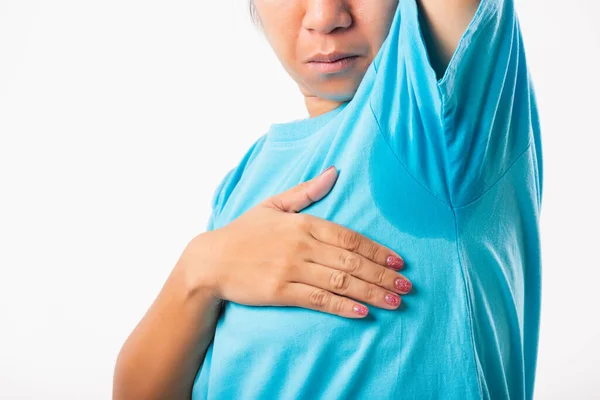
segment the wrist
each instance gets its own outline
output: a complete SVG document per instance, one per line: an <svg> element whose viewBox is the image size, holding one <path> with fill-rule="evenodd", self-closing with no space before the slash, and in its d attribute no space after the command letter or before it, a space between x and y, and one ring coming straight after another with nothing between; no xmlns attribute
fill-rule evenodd
<svg viewBox="0 0 600 400"><path fill-rule="evenodd" d="M208 243L213 239L212 231L208 231L196 236L189 242L177 263L176 268L182 277L187 297L203 301L208 301L219 307L223 300L216 296L217 291L216 260L211 256L214 252L214 247Z"/></svg>

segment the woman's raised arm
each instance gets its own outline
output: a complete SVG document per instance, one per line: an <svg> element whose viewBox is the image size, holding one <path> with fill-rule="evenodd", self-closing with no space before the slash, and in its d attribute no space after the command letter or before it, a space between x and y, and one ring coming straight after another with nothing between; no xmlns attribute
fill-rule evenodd
<svg viewBox="0 0 600 400"><path fill-rule="evenodd" d="M418 5L423 17L423 35L427 45L427 49L434 68L438 77L443 76L445 70L451 58L455 52L461 38L472 19L478 7L481 0L417 0Z"/></svg>

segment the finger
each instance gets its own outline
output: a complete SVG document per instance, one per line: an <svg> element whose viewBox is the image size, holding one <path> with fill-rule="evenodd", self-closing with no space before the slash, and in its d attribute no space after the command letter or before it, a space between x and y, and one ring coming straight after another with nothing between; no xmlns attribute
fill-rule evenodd
<svg viewBox="0 0 600 400"><path fill-rule="evenodd" d="M310 227L310 234L320 242L342 248L352 252L357 253L380 265L385 265L397 270L403 268L404 264L404 260L397 253L365 236L342 225L323 219L312 217Z"/></svg>
<svg viewBox="0 0 600 400"><path fill-rule="evenodd" d="M359 254L327 244L318 241L307 256L306 260L314 263L319 264L345 272L362 280L401 294L407 294L412 288L412 283L402 274L396 271L378 264Z"/></svg>
<svg viewBox="0 0 600 400"><path fill-rule="evenodd" d="M326 290L305 284L296 282L290 282L281 290L281 297L286 305L301 307L349 318L362 318L368 314L368 307L347 298L332 293Z"/></svg>
<svg viewBox="0 0 600 400"><path fill-rule="evenodd" d="M332 188L337 178L337 171L333 165L316 177L310 180L303 182L280 194L272 196L265 200L266 204L286 212L297 212L322 199Z"/></svg>
<svg viewBox="0 0 600 400"><path fill-rule="evenodd" d="M319 288L359 301L368 303L381 308L391 309L395 309L400 305L401 299L399 295L374 284L367 282L352 275L345 271L310 262L306 262L294 270L292 281L302 283Z"/></svg>

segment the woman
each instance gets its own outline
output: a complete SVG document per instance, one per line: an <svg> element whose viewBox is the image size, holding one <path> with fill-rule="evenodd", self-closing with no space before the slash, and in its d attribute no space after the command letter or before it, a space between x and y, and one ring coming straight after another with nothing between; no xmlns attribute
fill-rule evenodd
<svg viewBox="0 0 600 400"><path fill-rule="evenodd" d="M298 84L311 118L273 125L222 180L213 197L213 210L207 231L191 240L153 305L124 345L115 368L114 398L275 399L532 399L536 365L541 289L539 222L542 193L541 141L535 101L513 0L254 0L255 15L284 68Z"/></svg>

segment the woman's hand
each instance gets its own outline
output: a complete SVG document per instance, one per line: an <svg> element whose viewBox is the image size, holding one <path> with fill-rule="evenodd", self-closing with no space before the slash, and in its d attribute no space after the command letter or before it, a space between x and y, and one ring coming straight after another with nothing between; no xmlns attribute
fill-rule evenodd
<svg viewBox="0 0 600 400"><path fill-rule="evenodd" d="M393 251L344 226L299 211L324 197L331 189L337 177L336 169L331 167L316 178L300 184L283 193L268 198L222 228L204 233L193 239L187 250L196 255L196 262L186 262L195 267L195 282L204 289L209 289L215 298L250 305L298 306L347 317L362 317L368 313L368 308L352 299L389 309L396 309L400 303L399 293L404 294L410 291L411 283L396 271L403 266L403 260Z"/></svg>

